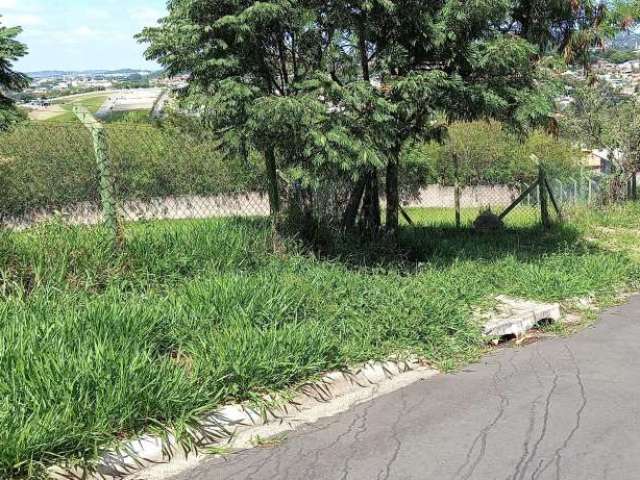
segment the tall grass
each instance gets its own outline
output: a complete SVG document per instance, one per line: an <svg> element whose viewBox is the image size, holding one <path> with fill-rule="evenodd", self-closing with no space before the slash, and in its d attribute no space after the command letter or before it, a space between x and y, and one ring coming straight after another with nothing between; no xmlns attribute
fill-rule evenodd
<svg viewBox="0 0 640 480"><path fill-rule="evenodd" d="M258 219L142 223L128 228L126 248L112 255L98 229L49 225L19 233L3 233L0 237L0 270L3 276L0 303L0 478L32 476L59 459L90 459L113 441L148 429L174 427L180 432L201 412L226 402L252 398L257 394L287 387L321 372L360 361L411 352L420 354L446 369L478 357L483 347L478 326L472 321L471 311L498 293L552 300L592 294L607 295L614 287L639 280L638 265L619 252L601 251L581 240L578 231L567 228L543 235L532 230L485 236L443 228L404 228L400 240L408 253L400 264L363 256L357 264L337 256L318 260L292 245L288 255L269 253L269 226Z"/></svg>

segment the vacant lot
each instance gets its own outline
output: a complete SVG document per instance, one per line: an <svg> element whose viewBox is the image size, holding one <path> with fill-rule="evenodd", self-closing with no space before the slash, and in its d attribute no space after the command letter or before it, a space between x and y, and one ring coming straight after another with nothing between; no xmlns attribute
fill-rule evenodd
<svg viewBox="0 0 640 480"><path fill-rule="evenodd" d="M255 398L256 394L285 388L321 372L356 362L396 354L419 353L446 370L476 358L484 348L470 312L498 293L547 300L592 296L610 302L617 287L634 284L640 279L639 264L621 247L612 252L591 234L601 228L638 229L639 209L629 207L605 216L591 211L576 219L577 228L561 228L545 235L534 228L485 236L443 227L406 227L401 231L402 261L369 254L363 244L321 260L290 244L288 254L269 254L269 225L259 219L158 222L128 226L126 248L116 255L109 252L100 230L51 225L20 233L4 233L0 238L1 299L0 315L0 478L29 476L60 458L91 459L104 445L147 429L173 427L182 433L199 413L225 402Z"/></svg>
<svg viewBox="0 0 640 480"><path fill-rule="evenodd" d="M52 105L36 110L29 111L29 118L33 121L40 122L63 123L72 123L76 121L76 118L72 111L73 107L77 105L81 105L86 107L93 113L97 112L100 107L104 104L108 97L108 94L104 92L97 92L95 93L79 95L66 98L52 100Z"/></svg>

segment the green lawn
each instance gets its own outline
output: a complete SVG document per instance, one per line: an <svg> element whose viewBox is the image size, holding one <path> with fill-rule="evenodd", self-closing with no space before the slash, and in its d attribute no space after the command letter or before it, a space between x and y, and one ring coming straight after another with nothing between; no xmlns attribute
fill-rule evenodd
<svg viewBox="0 0 640 480"><path fill-rule="evenodd" d="M292 245L288 254L269 254L269 227L265 220L219 220L143 223L128 227L126 247L116 255L110 254L100 230L52 225L24 232L0 234L0 478L27 477L62 458L92 459L99 447L150 428L176 427L180 433L202 412L226 402L255 398L255 394L283 389L323 372L357 362L402 353L418 353L445 370L476 359L484 349L478 327L472 320L471 311L500 293L550 301L592 295L609 302L616 288L640 281L640 267L631 252L591 239L593 232L618 225L612 216L586 212L570 226L543 233L535 227L486 235L446 227L407 226L401 231L402 261L371 257L352 245L351 254L318 259ZM614 213L625 228L639 228L637 206ZM630 226L624 219L636 219Z"/></svg>
<svg viewBox="0 0 640 480"><path fill-rule="evenodd" d="M85 106L92 113L96 113L105 102L109 96L103 93L96 93L98 94L84 96L65 101L59 103L66 112L62 114L48 119L47 122L54 123L72 123L78 121L72 110L74 106L78 105Z"/></svg>
<svg viewBox="0 0 640 480"><path fill-rule="evenodd" d="M108 115L104 120L105 123L115 123L138 124L151 124L150 111L146 109L141 110L134 110L123 112L113 112Z"/></svg>
<svg viewBox="0 0 640 480"><path fill-rule="evenodd" d="M455 226L455 210L451 208L406 208L405 210L413 222L418 225L441 227L450 227ZM538 208L521 204L517 207L505 217L504 221L506 228L519 228L532 227L540 222L540 212ZM481 212L481 208L463 208L461 211L461 225L465 228L470 227ZM493 213L500 214L503 209L496 209ZM402 223L406 225L407 221L401 217Z"/></svg>

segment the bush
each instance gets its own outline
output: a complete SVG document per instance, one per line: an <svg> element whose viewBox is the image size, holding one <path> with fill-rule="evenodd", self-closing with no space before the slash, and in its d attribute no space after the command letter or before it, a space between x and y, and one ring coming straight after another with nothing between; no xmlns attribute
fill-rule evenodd
<svg viewBox="0 0 640 480"><path fill-rule="evenodd" d="M222 157L216 141L179 132L172 128L163 128L146 125L115 124L106 126L110 155L120 196L128 199L186 195L211 195L260 189L259 162L248 162ZM28 124L0 135L0 213L18 215L36 208L57 208L85 201L94 202L98 200L98 176L92 141L89 133L82 125Z"/></svg>
<svg viewBox="0 0 640 480"><path fill-rule="evenodd" d="M482 184L513 184L519 182L529 182L536 178L538 169L531 155L534 154L543 161L551 176L564 178L576 175L580 171L579 166L580 151L568 142L555 139L550 135L540 131L534 131L522 142L498 122L477 121L455 123L449 129L448 138L443 144L432 142L415 147L406 152L404 160L405 169L414 182L453 184L456 177L456 157L458 162L458 179L463 185Z"/></svg>

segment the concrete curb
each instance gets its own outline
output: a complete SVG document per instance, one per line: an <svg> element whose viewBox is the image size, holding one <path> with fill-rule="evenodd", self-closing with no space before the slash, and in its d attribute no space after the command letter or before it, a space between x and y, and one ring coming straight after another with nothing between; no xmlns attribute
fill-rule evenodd
<svg viewBox="0 0 640 480"><path fill-rule="evenodd" d="M244 404L227 405L205 417L192 433L202 448L219 446L235 449L252 448L255 438L267 438L293 429L300 425L314 422L322 418L334 415L361 403L439 373L415 357L404 361L369 362L355 369L327 373L318 381L306 383L299 387L291 401L264 412L260 412ZM151 478L162 478L191 467L202 458L192 454L179 459L177 454L181 449L173 434L162 436L148 434L122 444L118 448L104 452L95 466L95 472L58 466L48 471L53 478L97 478L106 479L121 478L134 474L139 478L142 471L151 468L156 470Z"/></svg>
<svg viewBox="0 0 640 480"><path fill-rule="evenodd" d="M498 302L497 309L487 315L483 315L483 332L486 337L502 337L508 335L513 335L519 337L527 332L542 321L548 320L556 322L562 319L562 314L560 304L546 304L525 300L512 298L505 296L499 296L495 298Z"/></svg>

